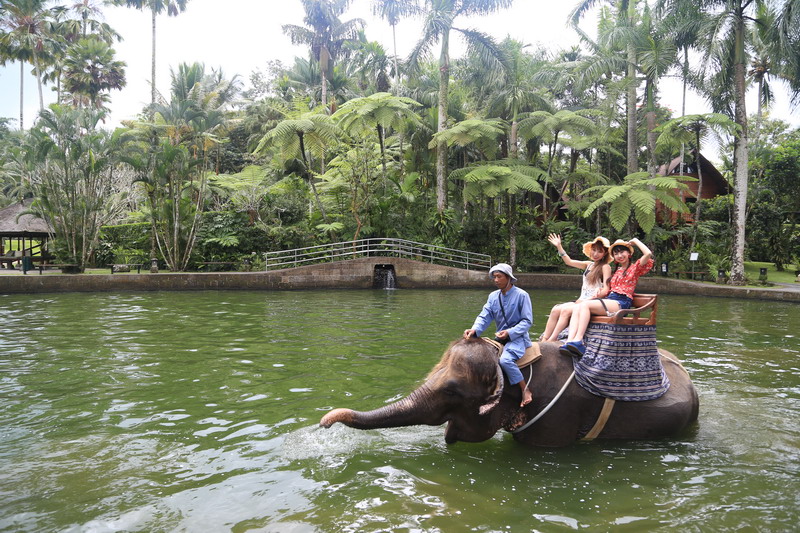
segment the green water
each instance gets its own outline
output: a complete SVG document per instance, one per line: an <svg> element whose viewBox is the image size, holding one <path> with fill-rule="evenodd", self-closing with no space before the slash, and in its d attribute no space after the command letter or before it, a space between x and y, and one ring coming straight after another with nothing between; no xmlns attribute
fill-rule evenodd
<svg viewBox="0 0 800 533"><path fill-rule="evenodd" d="M0 531L233 531L318 532L341 531L730 531L795 531L800 513L800 307L796 304L671 296L660 297L658 337L662 346L682 357L700 393L701 408L698 428L681 438L663 441L578 443L564 450L521 447L503 431L485 443L445 445L440 426L359 431L338 425L326 431L317 427L318 419L332 407L374 408L402 397L418 384L449 342L469 325L486 298L487 291L342 291L79 294L0 297ZM570 291L533 292L537 335L551 304L573 297Z"/></svg>

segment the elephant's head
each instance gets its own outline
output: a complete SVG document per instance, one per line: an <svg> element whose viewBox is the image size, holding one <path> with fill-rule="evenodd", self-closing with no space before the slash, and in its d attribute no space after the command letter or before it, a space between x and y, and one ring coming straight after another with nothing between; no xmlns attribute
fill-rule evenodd
<svg viewBox="0 0 800 533"><path fill-rule="evenodd" d="M447 444L459 441L478 442L490 439L501 426L500 418L495 412L503 390L503 375L498 363L498 355L495 348L477 338L459 340L450 344L439 363L435 366L421 386L405 398L394 403L369 412L360 412L347 409L335 409L324 416L320 422L321 427L329 427L337 422L359 429L368 429L417 425L439 425L448 421L445 437Z"/></svg>

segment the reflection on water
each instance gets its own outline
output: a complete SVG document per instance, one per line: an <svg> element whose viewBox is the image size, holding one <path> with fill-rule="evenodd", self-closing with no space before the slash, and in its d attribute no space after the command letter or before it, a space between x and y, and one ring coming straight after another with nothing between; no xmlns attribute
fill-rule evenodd
<svg viewBox="0 0 800 533"><path fill-rule="evenodd" d="M796 304L661 296L659 314L659 343L683 359L701 394L700 424L685 437L665 441L580 443L558 450L525 448L502 432L486 443L445 446L440 426L358 431L338 425L323 431L315 423L331 407L374 408L402 397L417 385L451 340L469 325L485 300L486 291L398 291L229 292L0 296L0 494L0 531L450 531L673 530L794 529L798 520L800 445L800 314ZM537 335L552 304L573 297L568 291L537 291L533 295Z"/></svg>

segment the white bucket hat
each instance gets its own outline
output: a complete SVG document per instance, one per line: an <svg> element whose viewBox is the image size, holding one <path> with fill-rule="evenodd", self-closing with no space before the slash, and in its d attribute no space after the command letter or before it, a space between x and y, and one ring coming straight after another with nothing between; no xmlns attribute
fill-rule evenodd
<svg viewBox="0 0 800 533"><path fill-rule="evenodd" d="M498 263L490 269L489 274L491 278L493 272L497 271L502 273L508 276L514 284L517 280L512 273L512 267L505 263Z"/></svg>

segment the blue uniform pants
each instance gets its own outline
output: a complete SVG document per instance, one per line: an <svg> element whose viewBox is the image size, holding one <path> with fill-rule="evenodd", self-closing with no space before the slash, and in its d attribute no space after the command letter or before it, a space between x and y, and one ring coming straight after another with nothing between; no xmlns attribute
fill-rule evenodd
<svg viewBox="0 0 800 533"><path fill-rule="evenodd" d="M524 355L526 348L524 339L520 338L505 345L499 361L500 366L506 374L511 384L515 385L523 380L523 376L516 363L517 360Z"/></svg>

